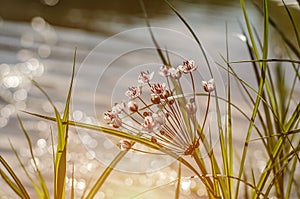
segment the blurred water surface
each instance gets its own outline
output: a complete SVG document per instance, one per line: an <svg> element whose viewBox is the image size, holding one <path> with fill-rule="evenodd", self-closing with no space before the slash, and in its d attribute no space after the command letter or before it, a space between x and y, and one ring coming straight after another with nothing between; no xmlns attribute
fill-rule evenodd
<svg viewBox="0 0 300 199"><path fill-rule="evenodd" d="M43 95L30 82L31 78L36 80L44 88L60 110L63 110L63 104L66 97L75 47L77 47L77 57L76 61L78 70L72 107L72 118L78 121L97 123L103 111L109 108L112 102L111 98L118 99L117 93L121 93L136 80L137 71L128 74L133 68L160 62L147 31L145 20L139 1L101 1L91 0L87 1L31 0L1 0L0 15L0 140L0 154L11 163L17 172L23 175L11 150L8 140L9 138L26 163L26 167L31 168L31 164L26 141L18 126L16 114L19 113L32 139L41 170L45 171L50 183L52 178L51 173L47 172L52 164L50 130L48 123L22 114L19 110L28 110L52 116L52 108ZM229 46L231 60L249 59L240 26L238 22L242 20L242 15L238 1L171 1L187 20L200 38L212 60L222 63L219 53L226 55L225 37L226 39L225 23L228 27ZM182 58L199 60L201 65L201 56L197 47L193 43L189 32L169 8L160 0L145 2L151 24L162 47L169 49L174 60L174 64L179 64ZM76 185L79 196L84 189L90 177L96 172L100 174L104 167L94 157L98 150L108 150L103 157L109 162L114 154L109 152L113 145L97 135L92 136L85 134L80 139L73 129L70 135L70 151L69 162L76 160L75 164L78 170ZM122 173L114 174L98 195L98 198L127 198L150 187L166 183L176 178L176 167L172 165L154 173L148 173L138 176L126 175ZM253 23L259 28L263 22L259 11L253 4L248 3L249 14ZM187 182L188 188L183 188L183 198L197 198L203 196L203 190L197 186L197 191L191 192L189 188L194 182ZM248 82L255 77L251 74L251 69L242 66L235 69ZM174 186L168 185L164 192L164 198L173 198ZM280 54L280 41L276 43L278 36L274 35L273 50L272 54ZM0 197L9 195L14 198L13 194L1 185L0 192ZM155 194L161 197L161 190L157 189L139 198L149 198ZM243 133L235 137L237 146L242 145ZM241 128L246 123L237 116L237 128ZM121 191L114 191L114 186L124 186L128 188ZM245 104L236 92L238 105L244 106ZM158 163L149 161L143 168ZM90 153L83 147L82 142L89 146ZM273 3L274 9L283 9L277 4ZM121 78L125 79L125 84L117 81ZM245 112L250 111L245 105ZM117 86L122 88L116 90Z"/></svg>

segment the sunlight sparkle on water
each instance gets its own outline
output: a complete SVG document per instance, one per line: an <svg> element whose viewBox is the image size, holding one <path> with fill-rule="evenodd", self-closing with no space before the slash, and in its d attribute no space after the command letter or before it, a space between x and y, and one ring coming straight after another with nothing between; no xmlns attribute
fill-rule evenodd
<svg viewBox="0 0 300 199"><path fill-rule="evenodd" d="M14 75L9 75L11 76L7 76L3 78L3 83L6 88L16 88L21 83L21 79L18 76Z"/></svg>
<svg viewBox="0 0 300 199"><path fill-rule="evenodd" d="M42 138L37 141L37 146L41 148L45 148L47 145L47 141L44 139Z"/></svg>
<svg viewBox="0 0 300 199"><path fill-rule="evenodd" d="M38 49L38 53L41 58L45 58L49 57L49 56L51 53L51 47L49 45L43 44L41 45L40 45Z"/></svg>
<svg viewBox="0 0 300 199"><path fill-rule="evenodd" d="M245 35L238 33L234 35L241 40L241 41L246 42L247 39Z"/></svg>
<svg viewBox="0 0 300 199"><path fill-rule="evenodd" d="M49 6L54 6L58 4L59 2L59 0L42 0L43 3Z"/></svg>
<svg viewBox="0 0 300 199"><path fill-rule="evenodd" d="M1 109L1 116L4 117L9 118L15 111L15 106L11 105L13 104L9 104L7 105Z"/></svg>
<svg viewBox="0 0 300 199"><path fill-rule="evenodd" d="M45 27L46 23L44 19L42 17L36 16L38 17L34 17L31 22L31 25L34 30L40 32L38 31L42 31Z"/></svg>
<svg viewBox="0 0 300 199"><path fill-rule="evenodd" d="M20 89L16 91L15 91L13 95L14 100L17 101L23 101L27 99L27 91L24 89Z"/></svg>
<svg viewBox="0 0 300 199"><path fill-rule="evenodd" d="M20 39L21 45L24 47L28 47L26 48L31 47L32 47L34 42L34 38L33 34L29 33L26 33L22 34L22 35Z"/></svg>
<svg viewBox="0 0 300 199"><path fill-rule="evenodd" d="M8 119L4 117L0 117L0 128L5 127L7 125L8 121Z"/></svg>
<svg viewBox="0 0 300 199"><path fill-rule="evenodd" d="M181 182L181 188L186 191L190 189L191 184L191 180L185 180Z"/></svg>

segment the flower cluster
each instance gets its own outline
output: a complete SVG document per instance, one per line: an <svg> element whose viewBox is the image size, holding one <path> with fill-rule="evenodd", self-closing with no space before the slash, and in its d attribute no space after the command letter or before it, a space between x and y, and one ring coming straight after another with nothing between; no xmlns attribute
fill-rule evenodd
<svg viewBox="0 0 300 199"><path fill-rule="evenodd" d="M204 125L200 126L196 118L197 106L195 98L196 97L194 81L192 74L197 68L193 60L185 61L176 68L164 65L160 69L159 74L166 78L166 83L151 82L154 76L154 72L141 72L138 78L138 86L129 87L125 94L128 98L127 102L117 103L108 111L104 112L104 120L111 126L115 128L122 128L122 131L141 137L145 138L158 145L179 155L191 155L199 145L199 138L201 133L201 129ZM184 93L181 87L181 77L186 74L190 74L191 82L193 89L193 93L189 94ZM209 94L215 90L215 85L213 79L207 82L202 80L202 89ZM122 140L117 146L122 150L129 150L132 148L130 141Z"/></svg>

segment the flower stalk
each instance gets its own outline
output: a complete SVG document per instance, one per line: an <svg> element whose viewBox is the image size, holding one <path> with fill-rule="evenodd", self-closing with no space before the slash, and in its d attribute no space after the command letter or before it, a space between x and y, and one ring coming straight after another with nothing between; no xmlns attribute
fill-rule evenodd
<svg viewBox="0 0 300 199"><path fill-rule="evenodd" d="M153 82L154 72L141 72L138 78L138 85L130 87L125 93L128 99L119 103L115 103L110 110L103 113L105 122L109 125L131 135L147 140L158 146L163 153L172 153L181 158L192 157L201 171L201 175L205 176L208 174L205 163L201 157L199 146L203 141L207 144L203 131L208 117L211 94L215 89L215 84L213 79L206 81L202 81L202 91L208 93L207 103L202 125L199 125L199 119L196 114L199 112L199 104L197 100L195 80L192 73L198 68L193 60L183 61L183 64L175 68L164 65L160 67L159 74L165 78L165 82ZM151 151L147 151L137 148L132 147L129 140L125 139L116 144L120 150L127 151L134 151L144 153L154 153ZM208 191L215 197L220 195L217 190L218 185L214 184L210 177L204 177L203 181L206 186ZM192 93L187 93L181 85L181 79L184 75L188 75L192 89Z"/></svg>

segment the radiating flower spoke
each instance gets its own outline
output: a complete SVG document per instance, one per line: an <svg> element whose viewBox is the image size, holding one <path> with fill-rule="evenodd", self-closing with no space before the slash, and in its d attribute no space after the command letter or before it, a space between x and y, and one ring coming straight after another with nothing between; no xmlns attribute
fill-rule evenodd
<svg viewBox="0 0 300 199"><path fill-rule="evenodd" d="M115 103L111 110L104 113L104 120L111 126L115 128L123 128L124 132L127 132L132 135L147 139L152 142L163 148L179 155L192 155L199 146L200 135L197 131L199 125L196 115L198 108L196 101L196 97L194 81L192 73L198 68L193 60L184 61L184 63L176 68L163 65L159 70L159 74L165 77L167 82L151 82L154 76L154 72L141 72L138 78L138 82L139 86L135 86L129 87L125 94L128 98L128 103ZM190 83L193 89L191 94L184 93L180 83L180 79L183 74L190 74ZM133 149L130 141L122 140L116 145L122 150L133 150L137 152L145 151L138 149ZM211 92L215 90L215 84L212 78L207 82L202 80L202 87L205 92ZM170 84L170 82L174 83L175 80L176 84ZM189 100L186 97L191 96ZM203 117L207 117L206 113Z"/></svg>

